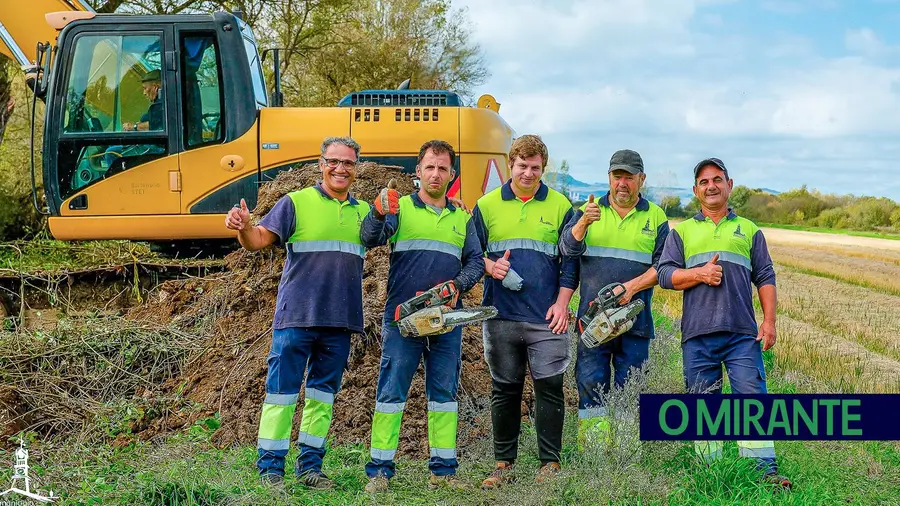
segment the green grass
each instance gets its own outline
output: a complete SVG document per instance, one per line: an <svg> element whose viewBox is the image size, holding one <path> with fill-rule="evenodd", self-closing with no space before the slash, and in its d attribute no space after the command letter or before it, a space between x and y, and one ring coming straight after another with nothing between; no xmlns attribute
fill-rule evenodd
<svg viewBox="0 0 900 506"><path fill-rule="evenodd" d="M304 504L327 505L366 504L516 504L741 505L898 504L900 495L900 444L893 442L776 442L781 471L793 479L796 489L791 493L773 494L770 489L755 482L758 475L748 460L738 458L735 443L727 444L725 458L708 467L696 463L690 442L638 442L632 437L623 449L589 446L583 453L576 448L577 412L567 410L563 455L563 472L552 482L539 485L532 480L537 469L535 430L524 423L516 482L497 491L481 491L478 486L493 466L489 437L461 450L459 475L472 489L465 493L427 488L427 461L401 457L389 492L372 497L363 492L368 451L364 445L346 445L329 448L323 470L337 482L336 490L315 493L300 486L290 472L297 454L293 449L287 459L288 474L283 488L271 488L260 483L255 474L256 449L251 445L217 448L209 440L219 421L214 419L200 421L187 432L151 442L134 442L119 448L109 445L85 445L67 438L31 442L33 486L45 491L50 487L64 499L57 504L89 505L94 504L164 505L211 504ZM674 322L658 314L654 316L660 333L651 351L652 368L647 375L639 374L648 391L682 391L680 345ZM774 350L764 354L771 392L792 392L797 390L782 372L773 368ZM11 463L11 453L0 451L0 463ZM624 398L637 399L633 392L626 388ZM622 435L636 428L625 424Z"/></svg>
<svg viewBox="0 0 900 506"><path fill-rule="evenodd" d="M869 231L863 231L843 229L818 227L814 227L799 225L764 223L761 222L757 224L762 227L775 228L791 230L815 232L865 237L895 240L900 240L900 234Z"/></svg>

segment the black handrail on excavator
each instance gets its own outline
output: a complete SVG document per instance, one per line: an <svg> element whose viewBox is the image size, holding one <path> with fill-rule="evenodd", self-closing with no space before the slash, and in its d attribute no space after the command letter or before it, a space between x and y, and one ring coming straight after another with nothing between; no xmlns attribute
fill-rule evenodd
<svg viewBox="0 0 900 506"><path fill-rule="evenodd" d="M51 58L53 50L49 43L45 43L37 42L36 63L32 69L35 73L34 81L31 87L33 92L31 123L30 150L31 180L33 205L37 213L41 215L46 216L50 214L49 209L45 210L40 207L37 196L35 160L34 151L35 129L36 104L38 96L43 97L46 95L48 83L47 75L49 75ZM46 52L46 61L42 69L41 64L44 58Z"/></svg>

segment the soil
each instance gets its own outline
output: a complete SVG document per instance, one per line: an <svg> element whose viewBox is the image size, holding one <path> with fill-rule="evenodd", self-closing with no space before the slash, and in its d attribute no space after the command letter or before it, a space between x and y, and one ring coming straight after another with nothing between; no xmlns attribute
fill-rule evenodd
<svg viewBox="0 0 900 506"><path fill-rule="evenodd" d="M271 342L271 327L277 291L284 260L283 249L270 248L255 253L239 250L227 255L225 272L205 278L169 281L163 284L154 300L129 312L129 318L167 322L189 332L202 332L209 340L206 352L192 359L182 377L171 380L150 394L158 398L181 398L198 404L203 408L184 410L173 404L161 418L139 420L132 429L144 439L189 426L197 420L220 412L222 425L213 436L214 444L255 444L267 370L266 359ZM341 391L336 398L331 432L337 444L356 443L368 444L381 354L381 316L384 308L389 260L387 247L379 247L368 252L364 266L364 335L354 335L349 367L345 372ZM459 399L461 414L458 447L463 448L470 442L489 436L491 427L484 417L490 402L491 380L484 358L480 326L464 327L463 366ZM421 365L410 390L400 438L400 453L418 458L428 456L426 403ZM285 194L315 183L320 175L317 166L310 164L283 173L262 187L254 219L261 217ZM411 194L415 189L412 179L394 168L365 163L359 167L353 195L370 203L390 179L394 179L401 194ZM466 294L466 305L481 304L481 285ZM523 403L523 413L527 412L532 396L529 388ZM296 438L301 411L298 406L292 438Z"/></svg>

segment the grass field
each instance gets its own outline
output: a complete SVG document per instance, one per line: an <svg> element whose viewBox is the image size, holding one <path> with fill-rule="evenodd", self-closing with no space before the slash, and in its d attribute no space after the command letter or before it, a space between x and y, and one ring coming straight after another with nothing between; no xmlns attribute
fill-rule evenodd
<svg viewBox="0 0 900 506"><path fill-rule="evenodd" d="M209 437L219 422L215 419L203 420L186 433L120 447L65 438L31 442L34 484L45 490L50 487L65 498L62 504L479 504L593 504L832 505L837 504L900 505L900 442L777 442L776 447L782 472L794 479L795 491L773 495L770 489L755 483L756 474L732 444L726 445L726 458L707 468L694 461L690 443L638 442L635 424L624 421L620 427L622 447L590 447L580 453L575 446L576 411L567 412L562 474L549 484L537 485L532 479L538 467L534 430L527 423L522 435L517 482L496 492L480 491L477 486L493 465L489 438L462 449L460 475L473 489L467 493L428 490L426 462L402 458L390 492L373 497L362 492L368 450L361 445L330 448L324 469L338 484L336 491L314 493L299 487L290 475L283 489L271 489L259 484L254 473L255 449L250 446L215 448ZM829 236L798 231L765 229L776 265L779 287L778 344L765 355L770 392L900 392L900 250L898 242L842 235ZM657 289L654 304L659 337L653 343L649 368L612 401L625 412L633 412L638 391L675 392L683 391L678 326L681 309L680 293ZM11 454L0 452L0 470L11 468ZM351 400L338 398L338 402L367 402L371 399ZM296 455L293 451L287 460L290 467ZM571 369L566 381L573 382Z"/></svg>

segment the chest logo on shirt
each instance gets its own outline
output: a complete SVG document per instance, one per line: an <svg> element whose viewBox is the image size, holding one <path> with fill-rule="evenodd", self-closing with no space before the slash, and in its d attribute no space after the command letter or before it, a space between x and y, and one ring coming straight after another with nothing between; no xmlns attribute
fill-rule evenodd
<svg viewBox="0 0 900 506"><path fill-rule="evenodd" d="M542 216L540 216L539 221L542 224L550 226L554 226L553 224L549 222L544 220Z"/></svg>
<svg viewBox="0 0 900 506"><path fill-rule="evenodd" d="M739 224L733 234L736 237L743 239L745 238L745 235L741 232L741 228Z"/></svg>
<svg viewBox="0 0 900 506"><path fill-rule="evenodd" d="M458 231L456 226L455 224L452 228L452 232L457 235L461 237L465 237L465 234Z"/></svg>
<svg viewBox="0 0 900 506"><path fill-rule="evenodd" d="M651 227L649 217L646 222L644 227L641 229L641 233L648 236L652 236L654 235L654 231Z"/></svg>

